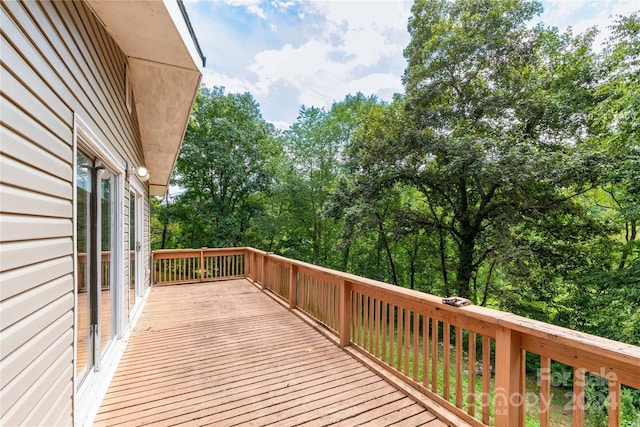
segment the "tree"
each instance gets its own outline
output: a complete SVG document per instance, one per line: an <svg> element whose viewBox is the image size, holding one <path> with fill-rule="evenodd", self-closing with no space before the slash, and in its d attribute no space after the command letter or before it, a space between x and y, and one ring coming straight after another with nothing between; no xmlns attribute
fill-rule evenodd
<svg viewBox="0 0 640 427"><path fill-rule="evenodd" d="M251 231L252 236L265 235L270 236L263 246L288 256L326 266L340 268L348 255L348 248L344 249L343 263L335 250L341 218L327 214L327 205L342 173L343 151L365 111L378 102L374 96L366 97L359 93L355 95L347 95L343 101L334 103L330 109L302 107L295 123L282 136L283 154L274 173L274 182L269 198L265 201L266 215L260 218Z"/></svg>
<svg viewBox="0 0 640 427"><path fill-rule="evenodd" d="M455 249L456 267L447 273L446 253L443 259L444 281L456 281L444 287L445 292L476 299L472 285L481 267L506 247L511 225L570 207L574 195L584 192L596 178L597 162L582 149L581 135L588 131L588 109L592 102L591 86L595 80L595 57L590 49L592 34L577 38L538 26L532 29L526 23L542 10L538 3L519 1L422 1L415 2L409 26L412 39L404 54L409 62L403 78L406 90L404 113L396 110L384 119L391 121L387 128L396 128L396 132L373 132L351 151L365 186L376 185L391 188L400 182L419 191L424 203L410 213L416 227L440 234L445 252L451 242Z"/></svg>
<svg viewBox="0 0 640 427"><path fill-rule="evenodd" d="M261 208L260 198L271 187L273 170L269 159L280 150L273 126L263 120L257 104L249 94L225 94L223 88L215 87L211 89L202 86L197 98L176 165L175 184L184 189L175 202L182 207L182 237L191 247L210 246L236 246L242 241L252 218L258 214Z"/></svg>

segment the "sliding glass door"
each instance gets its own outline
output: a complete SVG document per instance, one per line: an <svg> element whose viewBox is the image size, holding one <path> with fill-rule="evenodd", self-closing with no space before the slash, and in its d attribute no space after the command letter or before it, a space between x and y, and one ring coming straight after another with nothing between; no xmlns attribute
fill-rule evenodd
<svg viewBox="0 0 640 427"><path fill-rule="evenodd" d="M117 306L115 285L117 281L115 265L118 255L116 235L117 231L117 175L100 161L78 150L77 159L76 181L77 185L76 204L76 234L78 275L77 298L77 336L76 373L79 385L90 371L99 369L102 355L115 335Z"/></svg>

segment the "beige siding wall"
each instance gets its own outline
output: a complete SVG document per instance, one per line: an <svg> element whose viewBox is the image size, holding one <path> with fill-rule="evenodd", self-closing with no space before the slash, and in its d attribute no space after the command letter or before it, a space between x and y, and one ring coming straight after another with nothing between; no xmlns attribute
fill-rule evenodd
<svg viewBox="0 0 640 427"><path fill-rule="evenodd" d="M73 423L74 375L74 325L75 319L73 257L73 178L73 143L74 113L78 115L123 164L134 165L144 164L136 122L125 106L125 56L83 3L68 2L2 1L0 8L2 65L1 72L0 153L0 425L69 425ZM128 283L119 283L124 288L122 305L126 319ZM124 277L128 278L128 251L123 251ZM128 249L128 222L124 223L124 247ZM122 202L128 208L128 190ZM148 232L142 246L148 248ZM148 268L148 251L144 259Z"/></svg>

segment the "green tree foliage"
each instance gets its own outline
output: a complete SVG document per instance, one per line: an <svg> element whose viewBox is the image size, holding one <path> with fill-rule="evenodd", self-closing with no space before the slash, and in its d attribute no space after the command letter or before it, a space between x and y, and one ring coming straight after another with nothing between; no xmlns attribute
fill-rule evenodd
<svg viewBox="0 0 640 427"><path fill-rule="evenodd" d="M600 241L590 246L588 252L592 259L600 259L602 264L594 268L586 269L568 284L570 292L562 307L559 321L566 325L626 342L640 343L640 243L638 239L638 225L640 221L640 128L640 77L638 70L640 63L640 15L636 13L626 17L619 17L612 29L612 35L602 55L603 76L595 90L599 100L592 112L594 125L593 149L606 153L607 159L601 186L583 202L609 230L601 235Z"/></svg>
<svg viewBox="0 0 640 427"><path fill-rule="evenodd" d="M274 173L274 184L265 207L265 214L255 223L250 232L258 246L299 259L326 266L338 268L342 266L340 254L335 251L341 219L327 214L327 206L343 171L343 151L364 113L378 102L376 98L357 94L347 96L343 101L334 103L330 110L302 107L296 121L282 136L283 154Z"/></svg>
<svg viewBox="0 0 640 427"><path fill-rule="evenodd" d="M590 71L594 59L589 49L590 37L576 38L539 27L531 29L525 24L541 9L537 3L506 1L417 1L408 27L413 38L405 51L409 63L404 77L406 92L403 110L396 108L369 120L351 153L360 167L362 185L355 191L362 195L370 185L392 188L400 182L418 191L422 203L414 205L404 216L412 219L414 227L438 235L444 292L478 299L473 285L481 268L507 249L510 227L519 221L531 220L563 209L594 180L594 161L580 149L580 132L585 132L587 114L580 108L590 103L589 86L596 78ZM452 269L448 260L451 247L456 258Z"/></svg>
<svg viewBox="0 0 640 427"><path fill-rule="evenodd" d="M269 191L272 183L273 169L271 159L280 151L273 126L263 120L257 104L249 94L225 94L224 89L215 87L211 89L203 87L198 95L176 166L175 184L185 190L174 203L180 208L173 211L175 218L180 220L181 236L179 242L194 247L208 246L212 247L240 245L252 219L259 214L262 208L261 198Z"/></svg>

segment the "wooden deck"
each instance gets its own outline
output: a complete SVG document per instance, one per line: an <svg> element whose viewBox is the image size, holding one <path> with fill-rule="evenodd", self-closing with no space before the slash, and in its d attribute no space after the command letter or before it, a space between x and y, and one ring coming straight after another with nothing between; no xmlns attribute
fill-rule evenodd
<svg viewBox="0 0 640 427"><path fill-rule="evenodd" d="M153 288L95 421L97 426L162 425L297 425L395 425L440 427L446 424L385 381L283 306L266 295L246 279L201 284L157 287Z"/></svg>

